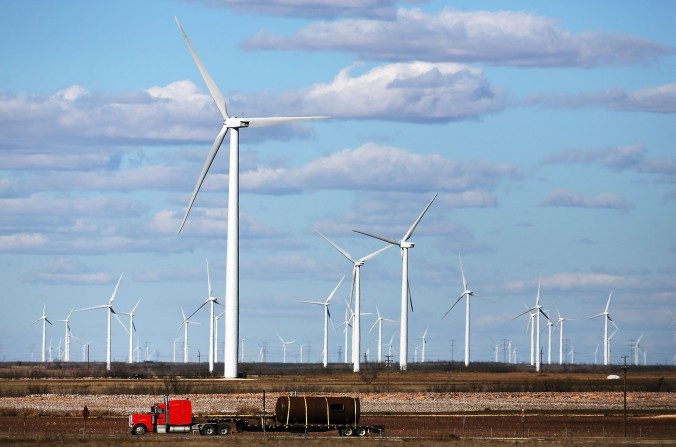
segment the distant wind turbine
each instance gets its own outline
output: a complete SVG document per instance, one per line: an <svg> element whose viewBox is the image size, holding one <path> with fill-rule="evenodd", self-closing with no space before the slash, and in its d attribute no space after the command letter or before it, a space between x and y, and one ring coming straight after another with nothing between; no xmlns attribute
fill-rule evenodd
<svg viewBox="0 0 676 447"><path fill-rule="evenodd" d="M559 311L558 307L556 308L558 319L556 325L560 326L559 327L559 365L563 364L564 360L563 351L563 343L564 337L563 339L564 329L564 322L567 320L574 320L572 319L562 317Z"/></svg>
<svg viewBox="0 0 676 447"><path fill-rule="evenodd" d="M282 343L283 355L283 363L286 363L286 346L292 344L297 342L295 341L285 341L282 337L278 335L278 337Z"/></svg>
<svg viewBox="0 0 676 447"><path fill-rule="evenodd" d="M199 324L201 323L190 321L189 318L185 316L184 310L181 305L182 322L179 326L179 333L182 326L184 330L183 341L184 339L184 358L183 362L188 364L189 360L189 324Z"/></svg>
<svg viewBox="0 0 676 447"><path fill-rule="evenodd" d="M135 312L137 308L141 301L141 298L135 305L128 313L122 312L117 312L120 314L129 316L129 352L128 363L133 363L133 335L136 330L134 320Z"/></svg>
<svg viewBox="0 0 676 447"><path fill-rule="evenodd" d="M76 310L76 312L97 309L107 309L107 336L106 359L106 368L109 372L111 368L111 315L114 315L121 326L127 331L127 329L122 322L113 308L113 302L116 296L120 282L123 276L121 273L114 290L107 304L100 305Z"/></svg>
<svg viewBox="0 0 676 447"><path fill-rule="evenodd" d="M323 367L327 369L328 363L328 324L331 317L329 307L329 305L335 294L342 283L345 277L343 276L333 290L328 296L325 301L317 302L319 301L299 301L297 302L308 304L323 306L324 326L323 337Z"/></svg>
<svg viewBox="0 0 676 447"><path fill-rule="evenodd" d="M608 335L608 321L610 321L614 324L611 317L610 318L609 307L610 301L612 297L612 291L611 291L608 298L607 303L603 312L588 318L590 319L598 317L603 317L604 325L604 331L603 335L604 345L604 365L608 365L609 361L609 351L608 344L609 346Z"/></svg>
<svg viewBox="0 0 676 447"><path fill-rule="evenodd" d="M434 196L411 226L400 240L393 239L364 232L363 231L353 230L355 232L387 242L393 245L399 246L401 250L402 264L401 301L400 334L400 341L399 358L400 370L407 370L408 328L408 307L410 302L412 307L410 292L410 288L408 270L408 250L416 245L409 241L419 223L438 195L437 192Z"/></svg>
<svg viewBox="0 0 676 447"><path fill-rule="evenodd" d="M360 289L361 267L369 260L376 256L391 246L390 244L372 253L357 260L348 252L320 232L316 230L314 231L328 242L349 261L353 264L352 279L352 292L354 295L354 309L356 317L353 322L352 329L352 352L353 372L359 372L360 365L361 345L360 314L361 316L361 296ZM349 299L352 300L352 294Z"/></svg>
<svg viewBox="0 0 676 447"><path fill-rule="evenodd" d="M207 280L208 290L208 295L205 301L194 311L188 316L188 320L204 307L208 303L210 312L209 321L209 353L208 357L209 367L209 372L213 372L214 366L214 351L216 348L215 342L214 315L214 305L218 304L218 298L214 296L210 278L210 273L208 259L206 259Z"/></svg>
<svg viewBox="0 0 676 447"><path fill-rule="evenodd" d="M639 358L640 342L644 334L641 334L635 343L634 356L634 365L638 366L639 364Z"/></svg>
<svg viewBox="0 0 676 447"><path fill-rule="evenodd" d="M46 315L46 306L47 305L43 304L43 309L42 316L33 322L32 325L42 320L42 341L41 362L45 363L46 359L46 322L53 326L53 324L48 319Z"/></svg>
<svg viewBox="0 0 676 447"><path fill-rule="evenodd" d="M70 318L75 309L72 309L66 317L67 318L60 320L56 320L60 322L64 322L65 329L64 342L64 355L63 359L66 363L70 361L70 341L71 337Z"/></svg>
<svg viewBox="0 0 676 447"><path fill-rule="evenodd" d="M376 306L377 314L377 318L372 326L369 331L370 333L374 329L377 324L378 326L378 341L377 358L377 362L380 363L382 362L382 322L384 321L393 322L397 322L394 320L385 318L380 314L378 306Z"/></svg>
<svg viewBox="0 0 676 447"><path fill-rule="evenodd" d="M425 331L421 337L420 336L421 342L421 362L424 363L426 359L425 357L427 340L427 335L429 328L428 326Z"/></svg>
<svg viewBox="0 0 676 447"><path fill-rule="evenodd" d="M540 372L541 367L540 360L540 313L549 320L549 318L543 310L540 304L541 276L538 282L538 287L535 306L527 310L521 314L514 318L514 319L526 314L527 313L531 313L535 320L535 348L531 350L531 359L533 356L533 352L535 355L535 361L536 371Z"/></svg>
<svg viewBox="0 0 676 447"><path fill-rule="evenodd" d="M244 118L235 117L228 114L226 102L223 96L195 51L188 37L177 18L175 18L177 24L190 53L218 109L223 120L222 128L217 135L203 167L186 210L179 232L185 224L196 197L218 151L228 131L230 130L230 143L228 201L226 273L225 322L224 378L237 378L237 370L239 330L239 132L240 128L270 126L308 120L327 119L327 116Z"/></svg>

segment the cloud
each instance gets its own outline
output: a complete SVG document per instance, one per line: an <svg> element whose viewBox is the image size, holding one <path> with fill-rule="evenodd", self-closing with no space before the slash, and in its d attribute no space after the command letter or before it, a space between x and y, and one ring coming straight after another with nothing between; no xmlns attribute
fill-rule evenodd
<svg viewBox="0 0 676 447"><path fill-rule="evenodd" d="M53 259L39 271L32 276L32 282L50 284L108 284L114 280L113 275L109 273L97 272L93 271L89 266L66 257L58 257Z"/></svg>
<svg viewBox="0 0 676 447"><path fill-rule="evenodd" d="M356 119L375 119L412 122L449 122L477 118L503 109L507 99L502 91L491 87L480 69L459 64L445 63L410 62L380 65L360 74L353 74L356 65L348 66L340 71L330 83L319 83L306 88L281 93L276 95L266 94L239 95L234 98L234 109L246 106L267 115L283 113L296 114L317 114L330 115L335 118Z"/></svg>
<svg viewBox="0 0 676 447"><path fill-rule="evenodd" d="M523 12L459 11L447 8L429 14L418 10L401 8L393 20L363 19L349 19L315 22L288 36L273 35L263 30L242 44L245 49L321 50L342 51L354 53L365 59L396 61L422 60L440 62L485 62L497 65L552 67L571 66L575 67L620 66L643 63L671 53L672 49L646 39L628 35L591 32L573 33L564 29L553 19Z"/></svg>
<svg viewBox="0 0 676 447"><path fill-rule="evenodd" d="M614 147L598 149L584 150L575 149L556 152L546 157L541 163L542 165L564 164L576 165L574 164L594 164L603 166L615 172L630 170L640 173L660 175L661 180L673 183L676 176L676 158L671 157L653 158L647 157L648 152L644 146L640 145L629 145L631 146Z"/></svg>
<svg viewBox="0 0 676 447"><path fill-rule="evenodd" d="M43 246L48 242L48 238L44 234L36 233L15 233L17 234L0 235L0 252L20 252L24 250L37 248Z"/></svg>
<svg viewBox="0 0 676 447"><path fill-rule="evenodd" d="M534 95L525 100L524 104L528 106L535 106L540 105L555 108L591 108L596 107L614 111L644 112L657 113L676 113L676 82L657 86L647 87L643 89L634 91L625 91L621 89L611 89L599 92L571 95Z"/></svg>
<svg viewBox="0 0 676 447"><path fill-rule="evenodd" d="M427 155L413 153L400 148L368 143L354 149L346 149L317 159L297 168L260 168L240 174L242 189L265 193L283 193L327 189L414 192L444 191L454 193L445 200L452 201L458 206L493 206L497 200L485 190L493 190L502 179L518 179L521 175L520 169L514 165L485 162L463 163L451 160L437 154Z"/></svg>
<svg viewBox="0 0 676 447"><path fill-rule="evenodd" d="M611 193L602 193L592 196L585 196L576 192L564 189L558 189L549 193L543 202L542 206L564 207L587 208L615 209L626 210L634 206L629 202L621 194Z"/></svg>
<svg viewBox="0 0 676 447"><path fill-rule="evenodd" d="M331 18L343 16L389 19L394 18L396 14L396 0L354 0L337 2L333 0L306 0L302 1L294 0L193 0L213 8L229 8L246 13L277 16L313 18Z"/></svg>
<svg viewBox="0 0 676 447"><path fill-rule="evenodd" d="M0 169L7 170L60 170L65 171L99 169L108 169L116 167L119 162L119 156L104 153L84 154L77 154L61 151L57 153L34 152L28 153L13 152L4 154L0 161Z"/></svg>

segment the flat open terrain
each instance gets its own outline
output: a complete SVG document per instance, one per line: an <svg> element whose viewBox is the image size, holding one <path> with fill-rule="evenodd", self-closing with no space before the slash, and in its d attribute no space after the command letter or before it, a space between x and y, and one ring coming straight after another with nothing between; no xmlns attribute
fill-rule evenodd
<svg viewBox="0 0 676 447"><path fill-rule="evenodd" d="M263 411L263 390L266 396L266 408L270 413L278 395L296 392L300 394L340 394L359 395L362 403L362 424L382 424L386 429L384 436L370 435L369 440L412 442L416 445L433 445L461 440L466 444L529 443L567 444L608 445L624 442L623 380L607 380L608 373L618 373L618 367L547 371L539 374L527 370L479 371L439 371L438 365L401 372L382 370L359 375L338 369L305 371L289 370L249 371L247 378L233 380L177 375L169 371L163 376L145 365L140 379L91 377L77 377L83 370L71 369L64 371L21 365L0 366L0 383L0 443L41 445L76 442L94 445L131 445L139 442L184 445L236 444L279 445L326 445L359 443L365 440L334 437L336 433L309 434L307 439L294 435L250 433L235 434L226 438L208 438L197 435L147 435L141 438L129 436L126 414L145 411L166 392L174 397L191 398L197 415L259 413ZM630 369L627 384L627 432L630 445L655 443L676 445L676 367ZM81 413L85 404L90 411L86 431ZM27 372L35 378L21 377L20 371Z"/></svg>

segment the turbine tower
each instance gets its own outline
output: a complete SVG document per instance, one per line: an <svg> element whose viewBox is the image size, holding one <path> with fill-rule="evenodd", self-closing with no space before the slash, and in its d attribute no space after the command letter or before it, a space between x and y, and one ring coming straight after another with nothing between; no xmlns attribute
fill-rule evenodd
<svg viewBox="0 0 676 447"><path fill-rule="evenodd" d="M189 338L189 330L188 328L190 324L199 324L201 323L190 321L189 319L192 315L190 317L186 318L184 311L181 305L182 322L179 326L179 333L182 326L184 330L184 337L183 335L184 343L184 363L188 363L189 359L189 346L188 342Z"/></svg>
<svg viewBox="0 0 676 447"><path fill-rule="evenodd" d="M429 329L429 327L427 327L425 331L421 337L420 336L422 348L421 358L421 362L424 363L425 361L426 346L427 340L427 333Z"/></svg>
<svg viewBox="0 0 676 447"><path fill-rule="evenodd" d="M315 301L297 301L303 303L324 306L324 334L323 344L324 348L323 357L323 367L327 369L328 363L328 322L331 317L329 307L329 303L330 303L345 277L343 276L339 282L333 290L329 295L326 300L321 302Z"/></svg>
<svg viewBox="0 0 676 447"><path fill-rule="evenodd" d="M106 359L106 369L109 371L111 368L111 315L114 315L117 320L124 329L127 330L122 322L113 308L113 302L116 296L119 285L122 278L124 274L121 274L118 280L114 290L107 304L100 305L76 310L76 312L97 309L102 308L107 309L107 336Z"/></svg>
<svg viewBox="0 0 676 447"><path fill-rule="evenodd" d="M305 120L327 119L325 116L247 118L234 117L229 115L224 97L194 50L188 37L177 18L175 18L177 24L190 53L218 109L223 120L223 124L215 139L201 172L188 205L180 228L179 233L185 224L193 204L212 163L229 129L230 131L230 145L228 199L226 271L225 314L224 320L225 332L224 377L229 378L236 378L238 365L239 313L239 132L240 128L270 126Z"/></svg>
<svg viewBox="0 0 676 447"><path fill-rule="evenodd" d="M218 304L218 298L213 295L213 290L211 285L210 274L208 259L206 259L206 263L208 286L208 295L206 299L188 318L188 320L193 316L207 304L209 304L210 315L209 319L210 323L209 328L209 373L213 372L215 355L214 354L215 349L217 349L215 339L216 341L216 335L214 325L215 318L214 313L214 305Z"/></svg>
<svg viewBox="0 0 676 447"><path fill-rule="evenodd" d="M401 239L397 240L368 233L356 230L352 231L381 240L400 247L402 260L401 304L400 333L400 341L399 358L400 370L407 370L408 328L408 305L411 303L408 273L408 250L416 245L409 241L413 233L423 217L438 195L437 192Z"/></svg>
<svg viewBox="0 0 676 447"><path fill-rule="evenodd" d="M136 330L135 325L133 320L135 315L136 310L142 299L139 299L135 306L127 313L121 312L117 312L120 314L129 316L129 352L128 363L133 363L133 334Z"/></svg>
<svg viewBox="0 0 676 447"><path fill-rule="evenodd" d="M639 365L639 358L640 342L644 334L641 334L639 338L636 340L634 350L634 365L637 366Z"/></svg>
<svg viewBox="0 0 676 447"><path fill-rule="evenodd" d="M550 319L543 310L540 304L541 276L538 282L538 287L535 306L518 315L515 319L529 312L535 320L534 324L535 338L535 347L531 349L531 359L533 359L533 354L535 354L535 361L536 371L540 372L541 368L540 355L539 356L540 348L540 313L548 320ZM531 326L531 331L533 331L533 326Z"/></svg>
<svg viewBox="0 0 676 447"><path fill-rule="evenodd" d="M385 318L380 314L378 306L376 306L377 314L377 318L372 326L369 331L370 333L374 329L377 324L378 326L378 341L377 358L377 362L380 363L382 362L382 321L397 322L394 320Z"/></svg>
<svg viewBox="0 0 676 447"><path fill-rule="evenodd" d="M557 313L558 319L556 325L560 326L559 327L559 365L563 364L564 360L563 351L563 345L564 321L569 320L574 320L572 319L562 317L557 306Z"/></svg>
<svg viewBox="0 0 676 447"><path fill-rule="evenodd" d="M41 362L45 363L46 359L46 322L53 326L53 324L48 319L46 315L46 306L47 305L43 304L43 309L42 316L33 322L32 325L42 320L42 341Z"/></svg>
<svg viewBox="0 0 676 447"><path fill-rule="evenodd" d="M64 320L56 320L65 323L64 348L64 355L63 359L65 363L70 361L70 341L71 337L70 318L75 309L72 309Z"/></svg>
<svg viewBox="0 0 676 447"><path fill-rule="evenodd" d="M352 293L354 294L355 302L354 315L356 315L353 326L352 347L352 354L353 372L359 372L360 365L361 343L360 318L361 314L360 310L361 306L360 279L360 274L361 268L366 262L379 254L391 246L390 244L372 253L357 260L354 259L352 255L332 241L320 232L316 230L314 231L328 242L349 261L353 264L352 279ZM351 293L350 299L353 298Z"/></svg>
<svg viewBox="0 0 676 447"><path fill-rule="evenodd" d="M466 297L465 328L464 365L469 366L470 356L470 297L477 297L473 291L469 289L465 278L463 266L460 254L458 254L460 262L461 273L463 286L463 291L446 313L442 317L443 320L463 297Z"/></svg>
<svg viewBox="0 0 676 447"><path fill-rule="evenodd" d="M609 361L609 352L608 325L608 321L610 321L614 324L610 316L609 311L609 307L610 301L612 297L612 291L611 291L608 298L605 308L604 312L603 312L588 318L590 319L602 316L604 321L604 331L603 335L604 345L604 365L608 365Z"/></svg>

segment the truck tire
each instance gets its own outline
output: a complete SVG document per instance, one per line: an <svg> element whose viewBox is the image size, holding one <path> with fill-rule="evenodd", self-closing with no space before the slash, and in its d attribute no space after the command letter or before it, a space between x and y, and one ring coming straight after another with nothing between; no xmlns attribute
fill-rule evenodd
<svg viewBox="0 0 676 447"><path fill-rule="evenodd" d="M132 432L133 435L142 435L146 434L147 430L147 428L142 424L138 424L133 427Z"/></svg>
<svg viewBox="0 0 676 447"><path fill-rule="evenodd" d="M219 425L218 428L218 434L223 436L226 435L230 434L230 427L227 425Z"/></svg>
<svg viewBox="0 0 676 447"><path fill-rule="evenodd" d="M354 433L352 428L350 427L344 427L342 430L343 437L344 436L352 436L353 434Z"/></svg>
<svg viewBox="0 0 676 447"><path fill-rule="evenodd" d="M367 433L367 429L364 427L358 427L356 430L356 435L360 437L362 437L366 436Z"/></svg>
<svg viewBox="0 0 676 447"><path fill-rule="evenodd" d="M211 424L207 424L202 427L201 434L204 435L211 436L216 434L216 427Z"/></svg>

